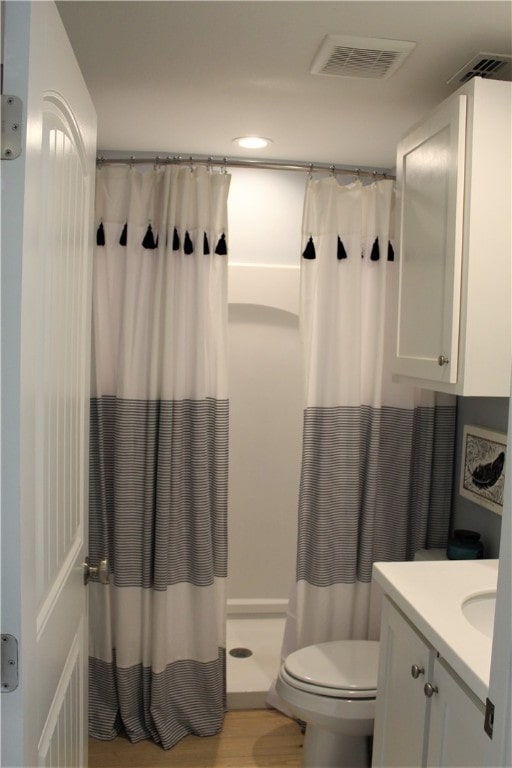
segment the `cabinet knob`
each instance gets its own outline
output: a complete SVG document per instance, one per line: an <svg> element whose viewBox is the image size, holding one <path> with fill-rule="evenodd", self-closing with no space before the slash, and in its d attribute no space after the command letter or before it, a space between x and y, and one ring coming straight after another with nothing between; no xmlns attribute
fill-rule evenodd
<svg viewBox="0 0 512 768"><path fill-rule="evenodd" d="M449 363L449 359L445 356L443 355L439 355L438 358L438 365L441 366L445 365Z"/></svg>
<svg viewBox="0 0 512 768"><path fill-rule="evenodd" d="M424 685L424 693L427 698L431 698L435 693L438 693L438 687L429 682Z"/></svg>
<svg viewBox="0 0 512 768"><path fill-rule="evenodd" d="M414 679L420 678L419 677L419 676L424 674L424 668L416 664L413 664L411 668L411 674Z"/></svg>

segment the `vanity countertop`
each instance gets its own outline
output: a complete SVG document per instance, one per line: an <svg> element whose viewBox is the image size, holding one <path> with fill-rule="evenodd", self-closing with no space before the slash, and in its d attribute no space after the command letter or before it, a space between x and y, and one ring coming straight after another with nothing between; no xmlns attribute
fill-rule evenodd
<svg viewBox="0 0 512 768"><path fill-rule="evenodd" d="M492 639L471 625L462 613L462 604L468 598L482 593L496 591L499 560L484 560L375 563L374 568L374 578L384 591L418 629L482 702L488 695L491 656L492 652Z"/></svg>

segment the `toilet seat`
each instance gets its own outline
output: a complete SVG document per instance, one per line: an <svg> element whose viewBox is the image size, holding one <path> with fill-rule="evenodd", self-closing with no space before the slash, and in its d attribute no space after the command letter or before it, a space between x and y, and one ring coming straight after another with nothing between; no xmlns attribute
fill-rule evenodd
<svg viewBox="0 0 512 768"><path fill-rule="evenodd" d="M322 696L349 699L370 699L376 697L377 685L379 643L375 641L332 641L299 649L288 656L281 670L281 676L287 683L295 688Z"/></svg>

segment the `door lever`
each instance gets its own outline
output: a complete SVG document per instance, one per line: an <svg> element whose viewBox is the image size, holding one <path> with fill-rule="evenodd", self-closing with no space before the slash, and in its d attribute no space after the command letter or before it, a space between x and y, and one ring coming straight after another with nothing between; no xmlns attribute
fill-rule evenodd
<svg viewBox="0 0 512 768"><path fill-rule="evenodd" d="M84 585L87 585L92 578L97 578L101 584L108 584L110 580L109 568L107 559L103 559L99 561L98 565L91 565L90 558L86 556L83 566L83 575Z"/></svg>

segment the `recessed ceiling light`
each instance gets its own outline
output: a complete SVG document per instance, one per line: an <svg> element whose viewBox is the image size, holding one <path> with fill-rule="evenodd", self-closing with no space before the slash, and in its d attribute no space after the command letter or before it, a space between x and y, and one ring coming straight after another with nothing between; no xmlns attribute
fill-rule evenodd
<svg viewBox="0 0 512 768"><path fill-rule="evenodd" d="M246 136L233 139L233 142L238 144L241 147L249 149L260 149L264 148L270 144L271 140L262 137L254 136Z"/></svg>

